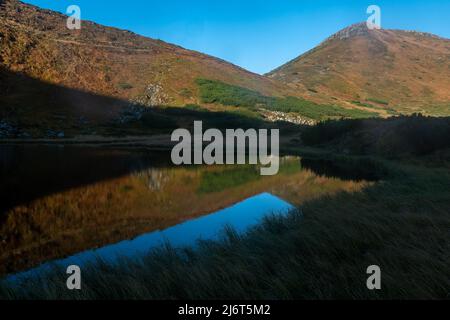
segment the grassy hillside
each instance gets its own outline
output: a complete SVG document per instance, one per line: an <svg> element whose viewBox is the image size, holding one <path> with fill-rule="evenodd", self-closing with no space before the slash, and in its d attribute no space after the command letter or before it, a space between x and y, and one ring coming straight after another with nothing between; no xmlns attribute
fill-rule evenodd
<svg viewBox="0 0 450 320"><path fill-rule="evenodd" d="M144 37L130 32L100 25L87 21L82 21L82 29L71 31L66 28L66 16L52 11L46 10L14 0L6 0L0 4L0 69L16 77L2 77L1 82L1 96L5 103L0 106L0 119L10 121L5 117L15 117L19 122L42 118L44 123L48 123L51 130L58 125L58 121L51 121L57 108L57 117L69 118L73 117L105 122L117 115L117 103L122 106L132 102L145 107L162 106L181 106L199 102L198 89L195 80L201 76L252 89L257 89L267 95L298 94L298 90L294 91L275 81L248 71L219 59L158 40ZM29 86L30 81L22 85L17 77L26 77L46 88L43 94ZM110 98L110 106L106 103L108 99L90 99L89 95ZM82 92L72 97L70 92Z"/></svg>
<svg viewBox="0 0 450 320"><path fill-rule="evenodd" d="M307 118L318 121L333 118L360 118L377 117L378 114L361 110L349 109L332 105L323 105L295 97L273 97L265 96L259 92L241 87L228 84L214 80L202 79L198 79L197 83L200 89L200 97L202 103L213 104L215 103L230 106L243 107L257 110L259 108L287 113L297 113Z"/></svg>
<svg viewBox="0 0 450 320"><path fill-rule="evenodd" d="M0 138L57 138L59 134L66 138L84 135L118 136L131 135L149 135L163 133L170 133L177 127L191 128L195 120L203 120L205 127L224 128L242 127L247 128L276 127L283 129L286 125L266 122L256 113L244 108L225 108L213 112L198 105L176 106L149 107L139 104L131 105L129 101L96 94L47 83L29 77L23 74L8 71L0 67ZM130 119L122 123L123 118Z"/></svg>
<svg viewBox="0 0 450 320"><path fill-rule="evenodd" d="M308 88L313 96L322 96L333 97L353 108L361 108L374 111L386 109L388 115L394 111L404 114L419 112L429 115L450 115L448 104L450 100L450 40L421 32L410 32L398 30L369 30L364 22L346 28L333 35L317 47L269 73L268 77L281 81L293 87ZM370 105L362 106L354 101ZM446 105L445 114L441 113Z"/></svg>

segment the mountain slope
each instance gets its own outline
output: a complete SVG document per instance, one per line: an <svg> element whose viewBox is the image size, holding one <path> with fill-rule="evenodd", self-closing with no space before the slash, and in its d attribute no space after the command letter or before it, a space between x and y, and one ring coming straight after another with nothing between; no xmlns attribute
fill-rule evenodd
<svg viewBox="0 0 450 320"><path fill-rule="evenodd" d="M404 113L417 112L450 114L450 40L424 33L393 30L370 30L365 23L351 26L333 35L316 48L271 72L267 76L285 83L294 88L307 86L312 95L333 97L345 104L360 108L385 109L393 113L397 111Z"/></svg>
<svg viewBox="0 0 450 320"><path fill-rule="evenodd" d="M130 32L103 26L83 20L81 30L69 30L66 26L67 17L54 11L45 10L13 0L0 1L0 68L7 72L22 75L50 84L103 96L115 98L125 101L132 100L144 105L181 105L199 102L199 89L195 80L199 78L213 79L255 90L270 96L275 95L296 94L275 81L250 72L222 60L160 41L140 36ZM36 103L35 99L49 99L29 92L28 88L20 88L20 79L14 83L14 90L2 91L2 99L9 101L17 101L19 95L28 95L21 100ZM8 87L9 76L1 73L3 85ZM89 108L85 107L82 115L89 117ZM94 114L96 105L90 102ZM110 116L108 112L103 112L106 118ZM86 100L78 102L86 105Z"/></svg>

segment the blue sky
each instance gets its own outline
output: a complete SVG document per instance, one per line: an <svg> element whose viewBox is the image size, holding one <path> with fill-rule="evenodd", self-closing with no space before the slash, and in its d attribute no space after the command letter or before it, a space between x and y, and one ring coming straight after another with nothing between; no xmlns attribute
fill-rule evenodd
<svg viewBox="0 0 450 320"><path fill-rule="evenodd" d="M25 2L62 12L70 5L74 4L80 6L83 19L136 32L143 35L159 39L218 57L257 73L265 73L292 59L315 46L330 35L351 24L367 20L366 8L373 3L381 7L382 13L382 27L423 31L450 38L450 0L395 0L374 0L370 1L358 0L331 1L327 0L169 0L162 1L144 0L111 1L103 0L26 0Z"/></svg>

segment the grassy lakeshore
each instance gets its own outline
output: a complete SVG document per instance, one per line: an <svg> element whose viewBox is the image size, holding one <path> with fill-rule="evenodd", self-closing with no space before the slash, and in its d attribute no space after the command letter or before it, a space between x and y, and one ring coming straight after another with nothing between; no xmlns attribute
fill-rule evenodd
<svg viewBox="0 0 450 320"><path fill-rule="evenodd" d="M66 289L66 272L57 268L38 279L29 279L19 286L0 281L0 299L446 299L450 298L450 239L448 235L450 228L450 118L430 118L416 115L389 119L347 120L324 122L301 133L303 142L289 152L334 162L338 167L345 162L350 163L351 173L356 170L382 174L372 183L361 189L322 195L308 200L287 216L272 216L243 235L226 228L220 241L204 241L195 249L175 249L168 246L151 252L136 260L122 259L119 265L108 265L100 261L82 268L82 291L70 291ZM381 268L382 290L371 291L366 288L367 268L376 264ZM219 189L233 182L219 180L213 185Z"/></svg>
<svg viewBox="0 0 450 320"><path fill-rule="evenodd" d="M264 223L240 236L229 230L225 231L222 241L201 243L198 250L178 250L168 247L152 252L138 261L123 260L119 266L109 266L100 262L82 269L83 289L74 293L67 290L65 270L56 270L47 276L25 282L23 286L13 288L4 283L0 283L0 299L177 299L181 298L194 299L385 299L436 299L449 298L450 286L448 281L450 242L448 235L450 224L450 174L447 169L405 165L398 162L383 162L392 173L385 179L359 192L351 193L345 192L311 201L302 206L301 211L296 211L285 217L274 216L266 219ZM366 287L366 268L372 264L380 265L382 272L382 291L369 291Z"/></svg>

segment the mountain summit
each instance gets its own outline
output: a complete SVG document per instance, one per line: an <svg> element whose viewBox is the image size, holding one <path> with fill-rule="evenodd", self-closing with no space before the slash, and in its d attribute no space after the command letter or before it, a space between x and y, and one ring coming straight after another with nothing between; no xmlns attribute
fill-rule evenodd
<svg viewBox="0 0 450 320"><path fill-rule="evenodd" d="M317 47L269 73L268 77L281 81L294 88L297 86L306 87L317 95L332 97L344 103L358 107L372 107L376 108L389 106L393 110L403 112L429 112L431 108L450 108L450 40L426 33L410 31L390 30L369 30L364 22L346 28L338 32L327 39Z"/></svg>
<svg viewBox="0 0 450 320"><path fill-rule="evenodd" d="M341 30L330 37L326 40L329 41L336 39L343 40L359 36L369 36L372 30L369 30L366 23L357 23Z"/></svg>

